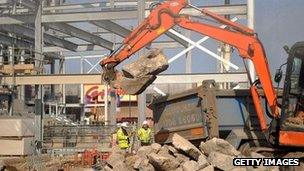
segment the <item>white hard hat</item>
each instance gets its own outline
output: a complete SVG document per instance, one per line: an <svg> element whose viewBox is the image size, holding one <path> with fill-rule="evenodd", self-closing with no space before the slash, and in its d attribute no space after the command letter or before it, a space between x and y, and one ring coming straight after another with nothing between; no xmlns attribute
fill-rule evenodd
<svg viewBox="0 0 304 171"><path fill-rule="evenodd" d="M121 126L121 123L117 123L116 126L119 127Z"/></svg>
<svg viewBox="0 0 304 171"><path fill-rule="evenodd" d="M128 123L126 122L124 122L120 125L123 127L127 127Z"/></svg>
<svg viewBox="0 0 304 171"><path fill-rule="evenodd" d="M143 121L142 125L148 125L148 123L145 119L145 121Z"/></svg>

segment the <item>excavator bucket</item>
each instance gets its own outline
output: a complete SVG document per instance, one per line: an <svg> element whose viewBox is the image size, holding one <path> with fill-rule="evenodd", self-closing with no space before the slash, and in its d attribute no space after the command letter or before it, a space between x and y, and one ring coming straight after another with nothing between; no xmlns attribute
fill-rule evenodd
<svg viewBox="0 0 304 171"><path fill-rule="evenodd" d="M129 78L138 78L149 75L156 75L164 71L168 68L168 61L165 55L158 49L153 49L147 54L143 56L142 56L137 60L131 63L124 66L122 70L124 75Z"/></svg>
<svg viewBox="0 0 304 171"><path fill-rule="evenodd" d="M143 76L139 78L128 78L124 76L122 76L116 79L113 83L114 83L113 86L115 89L121 89L126 94L133 95L137 95L141 93L151 84L152 84L156 77L155 75L146 75L148 76Z"/></svg>
<svg viewBox="0 0 304 171"><path fill-rule="evenodd" d="M141 57L137 60L131 63L124 66L122 72L118 72L116 76L116 80L114 81L112 86L117 89L121 89L123 90L125 94L136 95L140 94L141 93L156 79L156 75L164 71L168 68L168 63L167 59L163 53L159 50L155 49L148 54Z"/></svg>

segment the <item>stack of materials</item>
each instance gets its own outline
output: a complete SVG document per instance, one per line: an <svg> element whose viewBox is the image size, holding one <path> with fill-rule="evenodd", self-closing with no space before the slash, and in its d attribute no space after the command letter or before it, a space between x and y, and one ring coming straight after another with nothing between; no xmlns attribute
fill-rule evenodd
<svg viewBox="0 0 304 171"><path fill-rule="evenodd" d="M226 141L222 139L214 138L206 142L202 142L199 148L196 147L187 140L177 134L174 134L172 140L173 146L167 145L162 146L159 144L155 143L149 146L140 147L136 155L125 156L123 152L117 149L113 151L107 162L107 164L104 168L105 171L133 170L148 171L159 171L157 170L166 171L202 171L225 170L243 171L250 170L269 170L276 171L280 169L277 167L267 167L261 166L257 168L253 168L252 166L241 167L233 165L233 159L237 157L245 157L230 144ZM262 155L252 152L249 157L264 157Z"/></svg>
<svg viewBox="0 0 304 171"><path fill-rule="evenodd" d="M30 155L33 153L33 149L32 145L34 138L34 119L32 118L24 117L20 117L4 116L0 118L0 123L1 127L0 132L0 156L21 156Z"/></svg>

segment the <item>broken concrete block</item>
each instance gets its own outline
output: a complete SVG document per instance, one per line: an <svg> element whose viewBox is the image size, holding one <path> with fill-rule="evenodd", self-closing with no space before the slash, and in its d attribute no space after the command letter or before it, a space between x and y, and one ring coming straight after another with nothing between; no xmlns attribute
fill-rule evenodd
<svg viewBox="0 0 304 171"><path fill-rule="evenodd" d="M161 154L163 155L152 153L148 155L149 162L153 165L156 170L173 170L179 167L179 162L172 156L168 154L169 155Z"/></svg>
<svg viewBox="0 0 304 171"><path fill-rule="evenodd" d="M201 151L197 148L191 143L187 140L181 136L175 133L172 138L172 143L176 149L183 151L185 154L197 161L200 155L202 155Z"/></svg>
<svg viewBox="0 0 304 171"><path fill-rule="evenodd" d="M179 167L173 171L184 171L183 168L184 167L179 166L181 167Z"/></svg>
<svg viewBox="0 0 304 171"><path fill-rule="evenodd" d="M125 157L125 161L126 165L133 168L137 160L138 162L138 159L145 159L143 158L142 158L136 155L127 155L129 156Z"/></svg>
<svg viewBox="0 0 304 171"><path fill-rule="evenodd" d="M155 171L155 169L152 164L150 164L148 159L144 159L139 166L139 170L142 171Z"/></svg>
<svg viewBox="0 0 304 171"><path fill-rule="evenodd" d="M140 157L145 157L149 154L155 151L153 149L151 146L143 146L139 148L137 152L137 155Z"/></svg>
<svg viewBox="0 0 304 171"><path fill-rule="evenodd" d="M236 167L230 170L231 171L246 171L248 170L244 167ZM252 170L254 170L253 168Z"/></svg>
<svg viewBox="0 0 304 171"><path fill-rule="evenodd" d="M108 163L113 169L115 165L121 162L124 162L125 160L125 159L124 155L118 153L114 153L110 155L107 161L107 165Z"/></svg>
<svg viewBox="0 0 304 171"><path fill-rule="evenodd" d="M140 166L144 159L142 158L138 158L133 165L133 168L138 170Z"/></svg>
<svg viewBox="0 0 304 171"><path fill-rule="evenodd" d="M153 143L150 145L153 150L154 153L158 153L158 152L161 148L162 146L160 144L156 143Z"/></svg>
<svg viewBox="0 0 304 171"><path fill-rule="evenodd" d="M117 162L113 167L113 171L123 171L121 170L127 171L132 169L128 168L128 167L124 162L120 161L121 162Z"/></svg>
<svg viewBox="0 0 304 171"><path fill-rule="evenodd" d="M235 149L231 144L226 141L222 139L216 138L214 138L210 140L205 142L201 142L200 146L199 146L202 152L208 156L211 153L209 152L216 151L225 154L229 155L236 156L240 155L240 152Z"/></svg>
<svg viewBox="0 0 304 171"><path fill-rule="evenodd" d="M250 155L252 158L264 158L266 157L260 154L255 152L251 152Z"/></svg>
<svg viewBox="0 0 304 171"><path fill-rule="evenodd" d="M125 76L129 78L137 78L142 77L148 75L156 75L164 71L168 68L168 61L164 54L159 50L157 49L153 50L148 54L143 56L142 56L137 60L131 63L124 65L123 69L122 70Z"/></svg>
<svg viewBox="0 0 304 171"><path fill-rule="evenodd" d="M200 171L214 171L214 166L212 165L210 165L204 168L199 170Z"/></svg>
<svg viewBox="0 0 304 171"><path fill-rule="evenodd" d="M215 167L222 170L231 170L236 167L234 166L233 165L233 159L234 157L229 155L223 154L219 152L215 151L212 151L209 155L208 157L208 161Z"/></svg>
<svg viewBox="0 0 304 171"><path fill-rule="evenodd" d="M178 153L176 153L175 156L177 160L179 163L183 163L190 160L191 159L186 156L182 154Z"/></svg>
<svg viewBox="0 0 304 171"><path fill-rule="evenodd" d="M133 95L137 95L141 93L151 84L152 84L156 77L155 75L149 75L139 78L129 78L122 76L116 78L118 79L114 81L112 86L116 89L122 89L125 94Z"/></svg>
<svg viewBox="0 0 304 171"><path fill-rule="evenodd" d="M167 145L168 150L170 154L176 156L174 155L178 153L178 152L175 148L169 145L168 147Z"/></svg>
<svg viewBox="0 0 304 171"><path fill-rule="evenodd" d="M169 152L168 145L163 145L160 149L157 154L161 154L159 155L165 154L169 154Z"/></svg>
<svg viewBox="0 0 304 171"><path fill-rule="evenodd" d="M199 170L199 166L198 163L192 160L188 161L187 160L184 164L183 162L182 168L183 166L183 171L195 171Z"/></svg>
<svg viewBox="0 0 304 171"><path fill-rule="evenodd" d="M202 169L208 166L209 164L208 160L207 159L204 155L200 155L197 162L199 166L199 169Z"/></svg>

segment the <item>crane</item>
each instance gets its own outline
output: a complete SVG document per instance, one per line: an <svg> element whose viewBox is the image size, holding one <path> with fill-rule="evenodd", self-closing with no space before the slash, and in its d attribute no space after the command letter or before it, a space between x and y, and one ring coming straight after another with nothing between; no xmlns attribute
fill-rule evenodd
<svg viewBox="0 0 304 171"><path fill-rule="evenodd" d="M149 16L125 38L121 46L106 58L101 61L101 65L104 71L102 76L105 81L109 83L115 80L117 75L116 73L115 66L116 66L144 47L148 45L154 40L176 25L181 27L207 36L230 45L237 49L240 57L250 60L253 62L258 78L257 80L250 80L250 91L262 132L266 132L270 128L274 130L278 145L295 146L299 146L304 147L304 129L300 131L297 129L287 129L283 126L286 119L289 104L288 101L289 90L287 85L285 88L284 95L281 112L278 102L276 92L273 86L267 59L263 46L257 35L253 30L247 27L229 20L219 15L204 9L200 9L190 3L186 0L171 0L160 3L151 11ZM209 17L222 24L227 25L230 29L225 29L214 26L208 23L204 23L190 20L189 16L180 14L181 10L188 6L200 11L204 15ZM267 124L257 87L258 83L261 85L271 112L269 112L274 121L269 128ZM292 71L289 66L293 66L294 56L290 55L289 61L293 61L287 67L288 72L291 73ZM298 64L299 70L303 73L303 65ZM301 78L299 75L293 76L300 81L300 77L303 81L303 75ZM303 57L298 59L303 62ZM298 113L294 109L293 113ZM301 88L304 88L303 83Z"/></svg>

